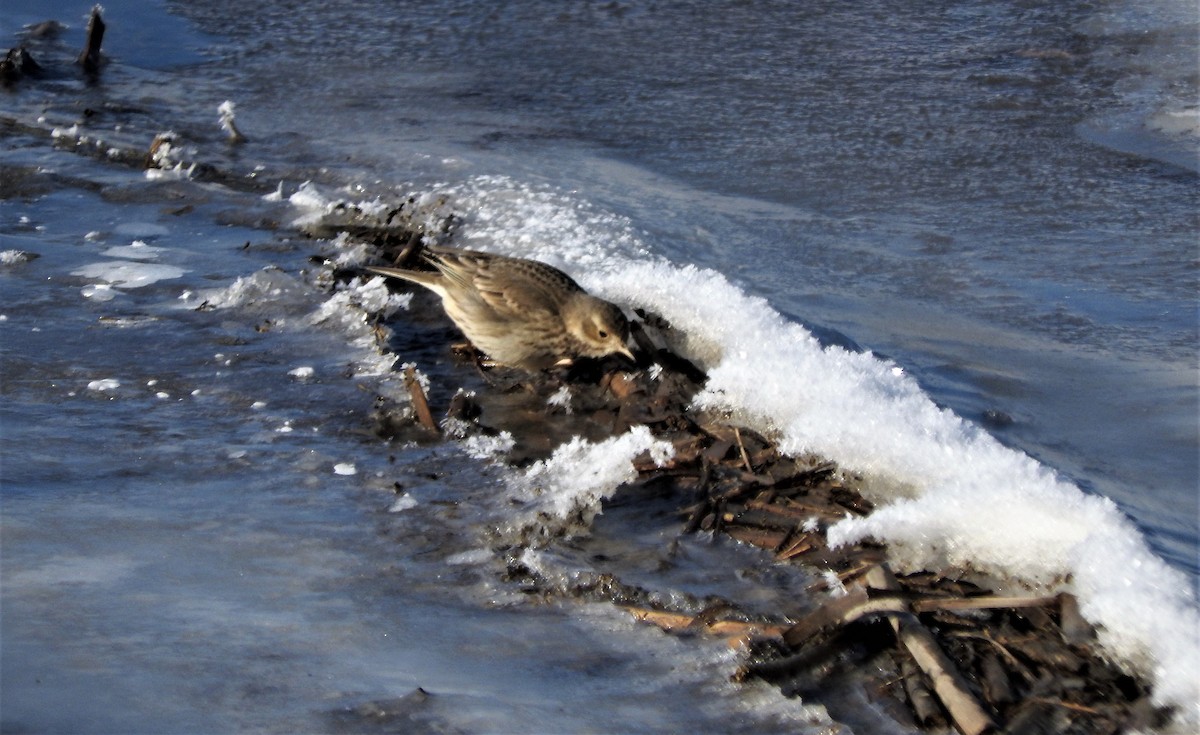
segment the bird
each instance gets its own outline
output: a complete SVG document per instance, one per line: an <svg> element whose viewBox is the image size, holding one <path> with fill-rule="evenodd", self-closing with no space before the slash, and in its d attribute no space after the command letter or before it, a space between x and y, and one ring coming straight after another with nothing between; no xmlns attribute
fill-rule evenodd
<svg viewBox="0 0 1200 735"><path fill-rule="evenodd" d="M494 363L534 372L573 364L577 358L601 358L614 353L636 360L627 345L630 331L629 321L618 306L590 294L565 272L539 261L477 251L437 246L424 246L420 258L432 267L432 271L395 267L365 266L366 271L419 284L440 296L444 310L472 344Z"/></svg>

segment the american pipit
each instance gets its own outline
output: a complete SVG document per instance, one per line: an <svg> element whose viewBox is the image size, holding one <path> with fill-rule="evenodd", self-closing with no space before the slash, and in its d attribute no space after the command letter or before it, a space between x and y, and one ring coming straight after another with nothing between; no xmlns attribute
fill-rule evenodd
<svg viewBox="0 0 1200 735"><path fill-rule="evenodd" d="M570 363L575 357L602 357L616 352L634 359L626 344L629 334L629 322L617 306L589 294L565 273L542 262L475 251L436 247L422 249L422 259L434 267L433 271L385 267L367 267L372 272L417 283L438 294L448 315L472 343L496 363L533 371Z"/></svg>

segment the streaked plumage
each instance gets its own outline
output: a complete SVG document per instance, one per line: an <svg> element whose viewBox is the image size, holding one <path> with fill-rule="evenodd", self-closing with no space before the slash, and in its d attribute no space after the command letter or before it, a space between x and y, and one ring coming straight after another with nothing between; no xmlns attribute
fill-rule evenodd
<svg viewBox="0 0 1200 735"><path fill-rule="evenodd" d="M615 353L633 357L626 344L629 334L628 320L617 306L588 294L564 272L541 262L474 251L427 246L421 256L435 270L418 270L384 267L367 267L371 272L407 280L429 288L441 297L445 311L473 344L496 363L531 370L545 369L581 357L601 357Z"/></svg>

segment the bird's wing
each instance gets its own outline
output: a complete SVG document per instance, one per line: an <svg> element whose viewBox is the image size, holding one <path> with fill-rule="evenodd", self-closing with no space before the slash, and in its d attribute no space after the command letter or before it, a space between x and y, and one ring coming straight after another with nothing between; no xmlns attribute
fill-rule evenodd
<svg viewBox="0 0 1200 735"><path fill-rule="evenodd" d="M468 283L486 305L500 314L526 319L539 318L549 315L557 315L564 300L571 294L582 289L566 274L544 263L470 251L444 251L435 253L435 262L448 279Z"/></svg>

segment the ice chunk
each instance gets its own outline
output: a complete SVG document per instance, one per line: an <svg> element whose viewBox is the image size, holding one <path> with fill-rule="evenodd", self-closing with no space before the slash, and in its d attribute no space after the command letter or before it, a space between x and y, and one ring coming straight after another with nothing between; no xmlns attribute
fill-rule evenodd
<svg viewBox="0 0 1200 735"><path fill-rule="evenodd" d="M105 302L113 300L116 296L121 295L120 291L112 288L110 284L92 284L81 289L81 294L88 299L99 302Z"/></svg>
<svg viewBox="0 0 1200 735"><path fill-rule="evenodd" d="M164 248L150 246L145 242L141 240L136 240L127 246L118 246L107 249L102 254L109 257L120 258L142 261L143 260L151 260L156 258L166 251Z"/></svg>
<svg viewBox="0 0 1200 735"><path fill-rule="evenodd" d="M72 275L97 279L122 288L141 288L161 281L182 277L186 271L179 267L161 264L154 264L123 260L91 263L72 271Z"/></svg>
<svg viewBox="0 0 1200 735"><path fill-rule="evenodd" d="M25 251L11 249L9 250L0 251L0 265L15 265L28 262L38 256Z"/></svg>
<svg viewBox="0 0 1200 735"><path fill-rule="evenodd" d="M405 494L397 498L388 508L388 512L392 513L396 513L411 509L419 505L418 501L409 494Z"/></svg>

